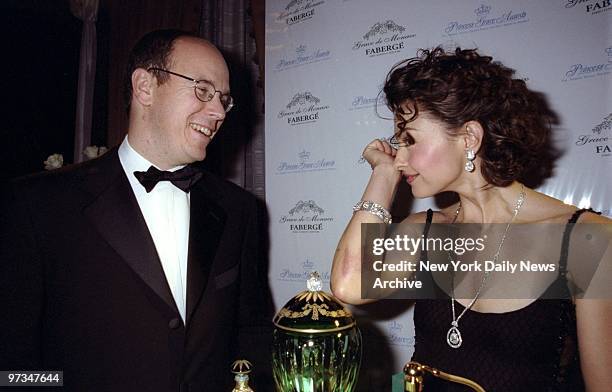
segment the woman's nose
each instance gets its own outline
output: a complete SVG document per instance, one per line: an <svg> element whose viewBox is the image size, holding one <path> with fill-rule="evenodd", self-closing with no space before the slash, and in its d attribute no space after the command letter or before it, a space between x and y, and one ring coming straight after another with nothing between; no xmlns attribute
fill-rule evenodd
<svg viewBox="0 0 612 392"><path fill-rule="evenodd" d="M407 165L408 164L409 152L407 147L399 147L396 152L395 158L394 161L394 166L397 170L398 169Z"/></svg>

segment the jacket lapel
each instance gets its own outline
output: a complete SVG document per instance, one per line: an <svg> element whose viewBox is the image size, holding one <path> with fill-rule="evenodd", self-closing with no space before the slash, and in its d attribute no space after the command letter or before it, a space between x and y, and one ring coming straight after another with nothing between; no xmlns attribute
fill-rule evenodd
<svg viewBox="0 0 612 392"><path fill-rule="evenodd" d="M190 202L190 226L188 256L187 295L187 325L200 300L207 285L214 260L224 228L226 217L225 213L213 200L210 194L211 190L206 188L206 182L204 177L191 191Z"/></svg>
<svg viewBox="0 0 612 392"><path fill-rule="evenodd" d="M176 305L167 282L153 241L127 178L119 161L116 150L107 152L107 156L113 153L115 157L108 157L105 162L101 162L97 171L91 174L90 184L95 184L94 194L98 195L91 204L84 209L84 213L111 247L117 252L134 271L165 303L178 313Z"/></svg>

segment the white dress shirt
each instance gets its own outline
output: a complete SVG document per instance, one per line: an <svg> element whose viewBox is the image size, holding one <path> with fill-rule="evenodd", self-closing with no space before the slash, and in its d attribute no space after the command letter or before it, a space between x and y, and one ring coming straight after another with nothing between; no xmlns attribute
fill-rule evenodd
<svg viewBox="0 0 612 392"><path fill-rule="evenodd" d="M127 135L118 150L119 159L129 181L152 237L168 283L178 309L184 323L186 319L187 264L190 216L190 200L189 195L168 181L160 181L151 192L147 193L145 189L136 178L133 173L137 171L147 171L150 166L155 166L131 147ZM180 166L168 170L174 171L184 167Z"/></svg>

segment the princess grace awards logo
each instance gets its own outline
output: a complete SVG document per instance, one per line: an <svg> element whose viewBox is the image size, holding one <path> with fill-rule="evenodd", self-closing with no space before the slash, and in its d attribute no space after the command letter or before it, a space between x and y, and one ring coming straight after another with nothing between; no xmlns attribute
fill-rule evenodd
<svg viewBox="0 0 612 392"><path fill-rule="evenodd" d="M306 258L306 260L299 264L282 269L279 273L277 280L289 282L306 282L312 272L317 271L324 283L329 283L330 279L329 265L322 269L322 264L318 262L313 262L310 258Z"/></svg>
<svg viewBox="0 0 612 392"><path fill-rule="evenodd" d="M302 43L301 45L297 46L293 55L279 60L274 67L274 71L281 71L305 65L328 60L331 58L331 54L330 50L323 49L319 48L311 49Z"/></svg>
<svg viewBox="0 0 612 392"><path fill-rule="evenodd" d="M384 95L380 93L374 96L372 95L369 96L363 95L354 96L348 109L352 111L353 110L358 110L371 109L377 107L385 107Z"/></svg>
<svg viewBox="0 0 612 392"><path fill-rule="evenodd" d="M414 338L408 335L407 329L405 325L396 321L391 322L387 323L386 328L387 332L387 336L388 342L392 345L406 347L410 347L414 345Z"/></svg>
<svg viewBox="0 0 612 392"><path fill-rule="evenodd" d="M355 51L362 51L367 57L372 57L389 54L398 53L404 49L406 40L414 38L416 34L407 33L405 27L398 24L392 20L387 20L383 22L378 22L371 26L369 30L363 35L361 40L356 41L351 48Z"/></svg>
<svg viewBox="0 0 612 392"><path fill-rule="evenodd" d="M279 14L278 20L283 21L288 25L292 25L309 20L313 18L317 7L325 3L324 0L317 1L313 0L292 0L287 5L283 11Z"/></svg>
<svg viewBox="0 0 612 392"><path fill-rule="evenodd" d="M593 127L590 134L585 134L579 135L575 143L578 146L582 148L588 148L593 155L601 157L612 157L612 113L610 113L599 123Z"/></svg>
<svg viewBox="0 0 612 392"><path fill-rule="evenodd" d="M318 233L324 231L329 223L333 221L333 217L326 215L324 209L318 206L314 200L303 201L301 200L296 203L296 205L287 212L289 213L280 217L279 223L286 225L287 229L294 233Z"/></svg>
<svg viewBox="0 0 612 392"><path fill-rule="evenodd" d="M580 63L572 64L565 73L562 79L565 82L579 80L589 78L609 75L612 71L612 47L608 47L602 51L606 54L605 58L599 60L582 62Z"/></svg>
<svg viewBox="0 0 612 392"><path fill-rule="evenodd" d="M276 174L283 174L298 173L318 171L328 171L336 169L336 164L334 160L329 160L324 157L322 158L312 156L311 152L302 149L297 155L297 159L292 161L281 161L277 166Z"/></svg>
<svg viewBox="0 0 612 392"><path fill-rule="evenodd" d="M278 119L286 119L287 123L292 126L313 123L319 120L321 112L329 109L329 106L321 104L321 100L309 91L305 91L296 93L284 109L279 112Z"/></svg>
<svg viewBox="0 0 612 392"><path fill-rule="evenodd" d="M587 14L595 15L612 9L612 0L596 0L598 1L590 0L567 0L564 8L574 8L581 9Z"/></svg>
<svg viewBox="0 0 612 392"><path fill-rule="evenodd" d="M494 12L491 5L482 4L474 10L475 19L462 21L450 21L445 27L444 32L449 36L480 31L508 26L529 21L526 10L510 10L499 12Z"/></svg>

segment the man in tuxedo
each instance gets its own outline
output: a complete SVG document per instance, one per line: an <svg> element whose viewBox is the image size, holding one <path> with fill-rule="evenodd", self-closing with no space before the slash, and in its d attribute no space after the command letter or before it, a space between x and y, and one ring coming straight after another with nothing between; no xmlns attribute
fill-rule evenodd
<svg viewBox="0 0 612 392"><path fill-rule="evenodd" d="M230 364L237 357L237 327L246 324L262 307L261 267L257 259L256 199L242 189L191 164L205 159L207 146L217 134L233 103L229 89L229 71L221 54L210 42L176 30L160 30L145 35L132 51L126 77L129 129L122 144L96 160L15 181L2 192L0 255L0 302L3 312L0 323L0 370L63 370L65 391L227 391L231 382Z"/></svg>

